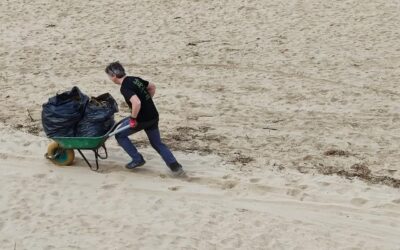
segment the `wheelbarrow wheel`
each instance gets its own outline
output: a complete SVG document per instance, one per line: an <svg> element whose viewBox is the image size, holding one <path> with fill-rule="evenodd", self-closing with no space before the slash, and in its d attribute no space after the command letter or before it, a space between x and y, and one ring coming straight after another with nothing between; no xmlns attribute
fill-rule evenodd
<svg viewBox="0 0 400 250"><path fill-rule="evenodd" d="M72 164L74 160L75 156L74 151L73 149L64 149L60 147L58 143L53 141L49 144L47 149L46 158L50 159L54 164L61 166L67 166Z"/></svg>

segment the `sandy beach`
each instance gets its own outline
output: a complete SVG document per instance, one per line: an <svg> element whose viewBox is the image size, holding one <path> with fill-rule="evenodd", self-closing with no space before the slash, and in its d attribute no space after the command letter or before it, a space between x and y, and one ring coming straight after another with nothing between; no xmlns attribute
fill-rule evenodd
<svg viewBox="0 0 400 250"><path fill-rule="evenodd" d="M400 249L400 50L400 3L396 1L239 1L96 1L4 1L0 4L0 249L349 249ZM129 159L113 138L107 141L109 159L101 161L100 172L91 172L78 153L73 166L58 167L43 157L51 140L45 137L41 123L42 104L51 96L76 86L92 97L109 91L121 106L116 120L130 115L117 86L110 82L104 72L105 65L118 59L130 74L149 80L158 86L154 100L160 113L161 135L185 168L188 178L173 178L157 153L149 145L143 132L131 137L148 162L143 168L131 172L123 168Z"/></svg>

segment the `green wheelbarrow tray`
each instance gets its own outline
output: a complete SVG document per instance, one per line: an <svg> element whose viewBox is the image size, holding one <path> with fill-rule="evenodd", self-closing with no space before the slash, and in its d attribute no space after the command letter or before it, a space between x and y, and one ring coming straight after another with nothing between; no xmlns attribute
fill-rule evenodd
<svg viewBox="0 0 400 250"><path fill-rule="evenodd" d="M53 155L46 154L45 157L49 159L58 164L57 159L61 158L62 160L64 154L69 150L77 150L88 165L92 170L97 171L99 168L98 162L98 158L103 159L107 159L108 155L107 150L105 145L105 141L109 138L120 132L125 131L131 127L128 125L119 129L119 125L126 119L122 119L122 120L115 124L106 134L102 136L92 137L49 137L53 140L58 144L58 148ZM92 150L94 153L96 162L96 166L94 169L81 150ZM104 155L100 154L99 149L103 147Z"/></svg>
<svg viewBox="0 0 400 250"><path fill-rule="evenodd" d="M57 142L62 148L67 149L83 149L81 150L95 149L101 147L108 138L109 137L100 136L98 137L52 137L51 139Z"/></svg>

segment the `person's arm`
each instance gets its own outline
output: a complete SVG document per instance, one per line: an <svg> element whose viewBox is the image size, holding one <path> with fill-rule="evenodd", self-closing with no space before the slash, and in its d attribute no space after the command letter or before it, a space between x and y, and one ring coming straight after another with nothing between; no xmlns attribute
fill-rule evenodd
<svg viewBox="0 0 400 250"><path fill-rule="evenodd" d="M130 99L130 101L132 105L131 117L130 118L129 125L131 128L135 128L137 125L137 121L136 119L141 107L141 102L137 95L133 95Z"/></svg>
<svg viewBox="0 0 400 250"><path fill-rule="evenodd" d="M132 110L131 117L136 119L141 107L141 102L137 95L133 95L130 99L130 101L132 105Z"/></svg>
<svg viewBox="0 0 400 250"><path fill-rule="evenodd" d="M154 83L149 83L147 87L147 89L152 98L153 98L154 94L155 96L156 87Z"/></svg>

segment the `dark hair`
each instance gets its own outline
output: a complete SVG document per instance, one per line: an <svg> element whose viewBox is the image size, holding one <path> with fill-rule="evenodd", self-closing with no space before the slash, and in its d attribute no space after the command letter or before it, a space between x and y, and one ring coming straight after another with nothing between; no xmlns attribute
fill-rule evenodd
<svg viewBox="0 0 400 250"><path fill-rule="evenodd" d="M110 63L105 69L105 71L108 75L113 76L114 74L117 78L121 78L125 76L125 70L121 64L118 61Z"/></svg>

